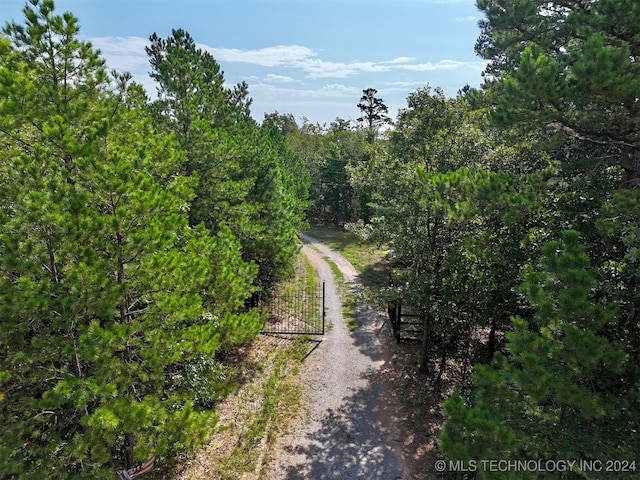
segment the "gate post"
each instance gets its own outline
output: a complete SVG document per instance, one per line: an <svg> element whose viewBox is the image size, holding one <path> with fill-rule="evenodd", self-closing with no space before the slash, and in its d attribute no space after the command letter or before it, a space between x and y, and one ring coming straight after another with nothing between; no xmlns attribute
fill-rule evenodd
<svg viewBox="0 0 640 480"><path fill-rule="evenodd" d="M388 315L391 323L393 336L396 337L397 335L397 330L398 326L397 322L398 306L398 300L392 300L388 305Z"/></svg>
<svg viewBox="0 0 640 480"><path fill-rule="evenodd" d="M401 342L401 330L402 308L402 301L398 300L396 307L396 332L395 330L396 336L396 342L399 343Z"/></svg>
<svg viewBox="0 0 640 480"><path fill-rule="evenodd" d="M322 335L326 334L325 333L325 282L323 279L322 286Z"/></svg>

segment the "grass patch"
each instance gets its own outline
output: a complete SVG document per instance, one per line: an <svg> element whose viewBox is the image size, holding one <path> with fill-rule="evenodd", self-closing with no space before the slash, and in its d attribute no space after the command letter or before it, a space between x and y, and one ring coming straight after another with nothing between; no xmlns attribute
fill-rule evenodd
<svg viewBox="0 0 640 480"><path fill-rule="evenodd" d="M304 255L304 259L306 271L306 279L307 277L306 288L308 293L313 292L318 282L318 277L313 265L309 259Z"/></svg>
<svg viewBox="0 0 640 480"><path fill-rule="evenodd" d="M386 301L380 293L383 288L387 287L389 283L390 265L386 257L386 249L370 242L364 242L354 234L341 228L321 226L314 226L306 232L310 236L317 239L346 258L359 272L359 282L363 287L363 291L357 295L348 292L355 297L360 295L365 303L378 306L380 308L386 308ZM343 297L343 310L346 322L352 330L358 326L353 313L349 314L350 310L356 309L357 300ZM334 264L328 260L334 273L342 285L344 277Z"/></svg>
<svg viewBox="0 0 640 480"><path fill-rule="evenodd" d="M293 341L289 348L278 350L271 359L272 363L265 372L266 380L254 386L255 392L247 397L247 403L244 407L244 424L243 431L231 453L228 457L221 459L216 469L218 478L226 480L234 480L252 472L256 475L260 474L269 448L275 441L282 428L295 413L300 402L301 387L295 379L299 365L303 358L300 353L303 340Z"/></svg>
<svg viewBox="0 0 640 480"><path fill-rule="evenodd" d="M311 236L316 238L329 247L344 256L358 271L362 271L364 267L375 262L377 257L382 256L383 251L374 244L362 242L356 235L343 229L330 227L323 227L314 226L307 233Z"/></svg>
<svg viewBox="0 0 640 480"><path fill-rule="evenodd" d="M345 285L344 279L344 275L335 262L332 261L329 257L323 256L323 259L328 263L337 282L341 288Z"/></svg>
<svg viewBox="0 0 640 480"><path fill-rule="evenodd" d="M335 278L341 300L342 314L345 324L350 331L355 330L360 324L357 319L358 303L356 296L353 292L348 289L344 281L344 276L342 272L339 268L330 258L323 256L323 258L330 267Z"/></svg>
<svg viewBox="0 0 640 480"><path fill-rule="evenodd" d="M342 296L342 311L346 326L348 330L353 331L358 328L362 324L358 321L357 312L358 314L359 303L356 297L356 295L351 292L345 292Z"/></svg>
<svg viewBox="0 0 640 480"><path fill-rule="evenodd" d="M285 295L294 296L300 294L309 294L314 292L319 282L318 276L312 264L306 256L299 254L296 258L294 263L293 274L292 276L278 285L275 290L280 295Z"/></svg>
<svg viewBox="0 0 640 480"><path fill-rule="evenodd" d="M368 242L363 242L354 234L341 228L320 226L314 226L305 233L317 239L346 258L360 273L360 281L366 288L380 288L388 285L389 272L388 263L385 258L386 251L384 247Z"/></svg>

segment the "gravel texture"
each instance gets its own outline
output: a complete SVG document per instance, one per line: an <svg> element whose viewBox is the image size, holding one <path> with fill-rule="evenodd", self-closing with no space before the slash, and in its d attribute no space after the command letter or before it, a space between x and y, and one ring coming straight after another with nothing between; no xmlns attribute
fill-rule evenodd
<svg viewBox="0 0 640 480"><path fill-rule="evenodd" d="M328 328L326 334L307 358L300 375L304 390L302 399L303 411L295 429L290 433L279 438L270 456L270 461L263 472L267 479L332 479L381 479L388 480L409 478L402 454L403 441L396 426L393 405L389 404L388 389L380 378L380 373L390 361L389 354L380 341L382 318L373 312L361 308L358 314L361 325L352 333L347 329L342 318L341 303L334 277L325 257L337 265L342 272L348 288L358 289L357 273L353 266L341 256L312 238L304 236L306 243L302 251L310 260L325 283Z"/></svg>

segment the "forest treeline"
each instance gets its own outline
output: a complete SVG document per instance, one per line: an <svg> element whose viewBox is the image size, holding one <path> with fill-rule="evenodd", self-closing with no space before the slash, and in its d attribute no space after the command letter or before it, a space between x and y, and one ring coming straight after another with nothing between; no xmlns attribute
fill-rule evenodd
<svg viewBox="0 0 640 480"><path fill-rule="evenodd" d="M419 312L423 328L420 367L426 381L438 383L443 375L468 371L472 382L463 382L443 404L446 421L438 444L443 457L460 466L480 465L487 460L619 462L626 467L597 472L597 478L632 478L640 468L640 23L640 4L635 0L551 1L478 0L477 5L485 15L475 51L488 62L481 89L462 88L455 98L447 98L441 89L425 86L409 94L392 127L387 129L386 108L374 89L366 89L359 105L363 115L357 125L338 119L325 128L304 123L299 129L286 119L288 144L301 155L312 176L310 218L344 225L365 239L388 247L393 276L383 295L390 304L400 300ZM593 471L448 471L449 478L593 478Z"/></svg>
<svg viewBox="0 0 640 480"><path fill-rule="evenodd" d="M290 272L297 249L296 233L304 224L309 178L304 166L278 133L251 119L247 84L226 88L222 71L212 55L198 48L188 33L178 29L165 39L152 34L147 52L158 95L151 101L126 73L108 72L98 50L78 37L79 25L71 13L56 14L52 0L36 0L25 5L25 24L8 23L0 40L0 388L0 478L114 478L116 468L129 467L154 455L160 465L204 442L217 421L212 406L228 392L230 375L213 355L253 339L261 327L260 311L245 309L245 302L255 291L266 291Z"/></svg>
<svg viewBox="0 0 640 480"><path fill-rule="evenodd" d="M388 248L393 277L381 294L388 303L401 299L419 312L423 327L420 368L426 382L436 382L452 368L469 376L443 403L446 421L438 444L447 460L584 460L634 462L640 470L640 49L640 4L635 0L556 1L477 0L484 17L475 51L488 61L484 85L478 89L463 87L453 99L429 84L411 93L393 121L375 88L364 89L357 123L338 118L327 127L274 111L260 125L251 119L248 84L226 88L220 66L184 31L175 29L168 39L152 35L147 51L158 94L152 101L126 74L107 71L98 51L79 39L77 20L70 14L57 15L50 0L34 0L25 8L25 25L8 24L0 41L0 223L0 409L4 423L0 446L0 473L13 478L109 478L115 468L145 460L153 453L160 463L200 445L216 422L213 406L228 388L214 352L248 342L260 330L260 313L243 307L253 292L269 289L288 272L297 249L295 234L307 221L340 225ZM467 478L593 478L578 472L465 472ZM599 472L599 478L629 478L630 472Z"/></svg>

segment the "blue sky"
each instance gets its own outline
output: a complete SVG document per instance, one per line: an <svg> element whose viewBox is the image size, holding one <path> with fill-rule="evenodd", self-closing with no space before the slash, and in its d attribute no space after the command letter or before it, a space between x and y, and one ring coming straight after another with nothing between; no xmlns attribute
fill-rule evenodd
<svg viewBox="0 0 640 480"><path fill-rule="evenodd" d="M477 24L481 17L474 0L56 0L58 12L71 11L79 20L82 38L90 40L101 51L109 67L132 73L136 81L144 85L152 97L155 93L144 48L152 32L167 38L173 28L182 28L189 32L199 46L209 51L220 64L229 85L246 80L253 101L251 114L260 122L268 112L292 113L299 125L303 116L313 123L327 124L337 117L354 121L360 114L356 106L364 88L374 87L388 108L392 119L405 105L408 94L428 84L443 89L446 95L453 96L466 84L476 87L480 85L485 64L474 52L474 46L480 31ZM0 19L3 24L12 18L22 24L24 0L0 0Z"/></svg>

